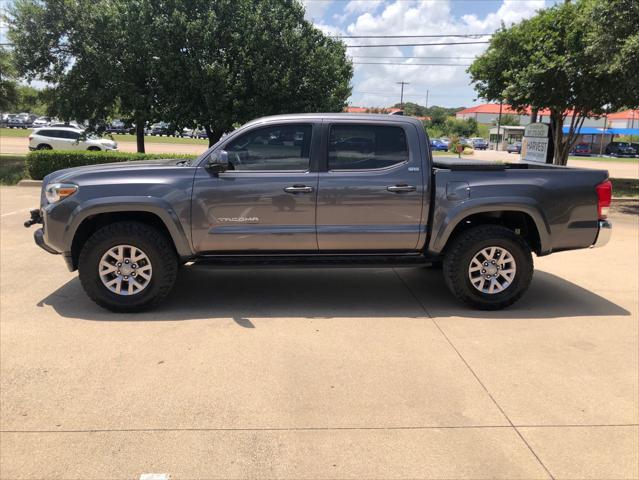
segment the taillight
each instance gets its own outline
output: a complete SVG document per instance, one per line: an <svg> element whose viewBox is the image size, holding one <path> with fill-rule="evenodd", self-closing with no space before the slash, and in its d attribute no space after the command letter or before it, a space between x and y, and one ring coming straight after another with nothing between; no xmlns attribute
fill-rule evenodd
<svg viewBox="0 0 639 480"><path fill-rule="evenodd" d="M33 136L31 135L28 136L29 141L31 141L33 138Z"/></svg>
<svg viewBox="0 0 639 480"><path fill-rule="evenodd" d="M609 208L611 204L612 192L612 185L609 179L603 182L596 186L596 190L598 197L598 215L599 219L603 219L607 218Z"/></svg>

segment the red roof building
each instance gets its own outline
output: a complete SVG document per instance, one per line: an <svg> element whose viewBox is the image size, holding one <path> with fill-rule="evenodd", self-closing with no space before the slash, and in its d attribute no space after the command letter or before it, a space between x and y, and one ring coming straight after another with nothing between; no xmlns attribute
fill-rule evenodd
<svg viewBox="0 0 639 480"><path fill-rule="evenodd" d="M369 108L363 107L347 106L344 110L345 113L367 113Z"/></svg>
<svg viewBox="0 0 639 480"><path fill-rule="evenodd" d="M627 111L618 112L607 115L608 122L608 126L612 128L639 128L639 110L625 110Z"/></svg>

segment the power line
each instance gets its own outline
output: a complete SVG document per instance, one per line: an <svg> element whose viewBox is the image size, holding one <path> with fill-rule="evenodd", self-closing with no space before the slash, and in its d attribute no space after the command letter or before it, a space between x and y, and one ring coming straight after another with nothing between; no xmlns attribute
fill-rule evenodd
<svg viewBox="0 0 639 480"><path fill-rule="evenodd" d="M386 59L393 59L397 60L404 59L411 59L428 60L435 59L458 60L473 60L477 57L458 57L436 56L380 56L372 55L368 56L362 55L350 55L351 58L355 58Z"/></svg>
<svg viewBox="0 0 639 480"><path fill-rule="evenodd" d="M483 44L489 44L489 41L473 41L469 42L451 42L429 43L422 43L400 44L389 44L367 45L344 45L348 48L372 48L395 47L403 47L426 46L433 46L456 45Z"/></svg>
<svg viewBox="0 0 639 480"><path fill-rule="evenodd" d="M412 66L448 66L467 67L471 64L455 64L433 63L412 63L390 62L353 62L354 65L389 65Z"/></svg>
<svg viewBox="0 0 639 480"><path fill-rule="evenodd" d="M489 36L493 36L493 33L483 33L481 34L429 34L421 35L423 34L411 35L335 35L334 38L350 38L354 39L373 38L444 38L448 37L457 38L473 38Z"/></svg>

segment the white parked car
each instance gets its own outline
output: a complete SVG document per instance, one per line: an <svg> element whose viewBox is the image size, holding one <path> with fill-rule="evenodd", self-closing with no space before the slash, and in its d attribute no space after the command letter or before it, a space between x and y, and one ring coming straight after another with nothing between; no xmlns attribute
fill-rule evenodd
<svg viewBox="0 0 639 480"><path fill-rule="evenodd" d="M93 133L88 133L83 137L84 130L67 127L48 127L34 130L29 137L29 150L88 150L92 151L109 150L117 150L117 144L115 141L103 138Z"/></svg>
<svg viewBox="0 0 639 480"><path fill-rule="evenodd" d="M51 125L52 119L49 117L42 116L33 121L33 127L35 128L39 128Z"/></svg>

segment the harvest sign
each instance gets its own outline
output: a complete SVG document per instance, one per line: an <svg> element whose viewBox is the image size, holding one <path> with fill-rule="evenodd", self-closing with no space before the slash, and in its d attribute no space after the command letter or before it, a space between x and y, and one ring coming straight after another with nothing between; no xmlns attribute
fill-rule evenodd
<svg viewBox="0 0 639 480"><path fill-rule="evenodd" d="M522 143L521 156L522 160L544 163L552 163L553 153L553 145L551 131L548 124L542 123L533 123L525 127L524 136Z"/></svg>

